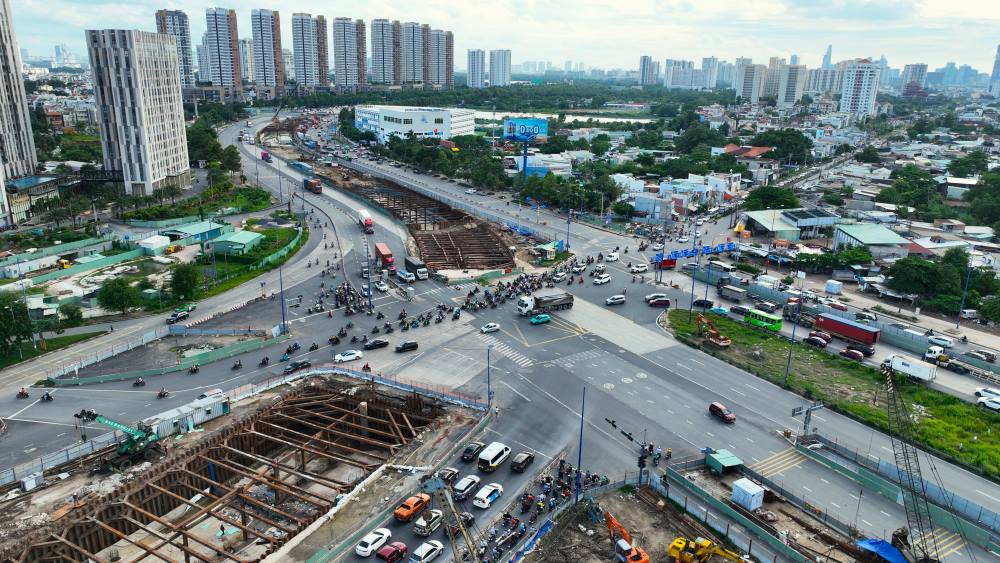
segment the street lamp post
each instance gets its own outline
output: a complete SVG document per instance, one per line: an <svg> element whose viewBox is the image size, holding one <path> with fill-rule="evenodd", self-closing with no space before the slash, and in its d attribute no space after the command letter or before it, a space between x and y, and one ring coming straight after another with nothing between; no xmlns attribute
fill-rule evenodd
<svg viewBox="0 0 1000 563"><path fill-rule="evenodd" d="M690 300L689 307L689 317L688 321L691 322L693 315L693 306L695 285L697 280L696 275L700 267L700 263L701 253L699 252L696 257L696 268L692 272L692 279ZM698 239L695 237L692 242L692 249L696 249Z"/></svg>
<svg viewBox="0 0 1000 563"><path fill-rule="evenodd" d="M574 502L578 504L581 490L581 474L579 469L582 465L583 437L584 425L585 397L586 399L586 385L583 389L580 414L580 427L578 447L578 458L576 478L575 489L575 498Z"/></svg>
<svg viewBox="0 0 1000 563"><path fill-rule="evenodd" d="M487 380L487 414L489 414L489 410L492 406L492 402L493 394L491 384L491 351L493 346L492 344L487 346L487 364L486 368Z"/></svg>
<svg viewBox="0 0 1000 563"><path fill-rule="evenodd" d="M279 289L281 304L282 325L281 332L283 334L287 333L287 320L286 305L283 282L283 265L279 263Z"/></svg>
<svg viewBox="0 0 1000 563"><path fill-rule="evenodd" d="M962 311L964 307L966 300L969 286L971 278L972 269L971 262L971 257L970 261L967 267L967 273L963 291L959 309L956 320L956 329L960 329L960 324L962 317Z"/></svg>
<svg viewBox="0 0 1000 563"><path fill-rule="evenodd" d="M802 304L801 299L797 304L791 335L789 341L789 348L786 365L786 368L783 380L783 386L787 387L790 374L790 370L792 359L796 328L797 328L801 312L801 306Z"/></svg>

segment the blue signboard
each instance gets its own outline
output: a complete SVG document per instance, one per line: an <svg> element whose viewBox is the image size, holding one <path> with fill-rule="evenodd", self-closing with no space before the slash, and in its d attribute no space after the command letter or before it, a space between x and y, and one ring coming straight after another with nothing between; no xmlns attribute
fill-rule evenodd
<svg viewBox="0 0 1000 563"><path fill-rule="evenodd" d="M544 119L522 118L509 118L504 121L504 130L503 139L511 141L529 141L533 140L537 137L547 136L548 122Z"/></svg>
<svg viewBox="0 0 1000 563"><path fill-rule="evenodd" d="M705 245L699 249L695 248L689 248L672 251L667 255L667 259L674 260L682 257L687 258L697 257L699 254L706 255L722 253L736 250L736 245L733 241L712 246ZM660 261L663 257L663 252L656 254L656 260Z"/></svg>

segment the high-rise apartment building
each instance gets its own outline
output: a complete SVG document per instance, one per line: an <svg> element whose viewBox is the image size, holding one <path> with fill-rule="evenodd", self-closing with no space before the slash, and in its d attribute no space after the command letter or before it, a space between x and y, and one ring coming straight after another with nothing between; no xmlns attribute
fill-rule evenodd
<svg viewBox="0 0 1000 563"><path fill-rule="evenodd" d="M211 69L207 33L203 34L201 43L197 45L195 49L198 66L197 71L197 80L200 82L211 82Z"/></svg>
<svg viewBox="0 0 1000 563"><path fill-rule="evenodd" d="M826 94L839 92L841 88L843 74L842 70L835 67L827 69L822 68L816 69L809 69L806 91L812 93Z"/></svg>
<svg viewBox="0 0 1000 563"><path fill-rule="evenodd" d="M453 72L453 35L451 31L437 30L430 30L424 59L426 68L424 84L437 89L450 89L454 87Z"/></svg>
<svg viewBox="0 0 1000 563"><path fill-rule="evenodd" d="M284 52L282 48L279 12L267 9L254 9L251 13L251 28L253 41L255 81L258 91L262 88L273 88L276 95L280 95L284 92L285 83ZM296 65L296 80L301 72Z"/></svg>
<svg viewBox="0 0 1000 563"><path fill-rule="evenodd" d="M653 85L657 80L657 76L655 72L655 66L653 63L653 57L646 55L640 56L639 75L639 85L642 86Z"/></svg>
<svg viewBox="0 0 1000 563"><path fill-rule="evenodd" d="M401 45L402 83L407 84L423 84L424 76L426 44L424 31L427 30L429 35L429 27L415 22L404 22L401 27L402 32Z"/></svg>
<svg viewBox="0 0 1000 563"><path fill-rule="evenodd" d="M773 57L769 58L768 71L765 81L765 88L762 96L772 98L777 97L780 78L781 69L787 64L785 59L780 57Z"/></svg>
<svg viewBox="0 0 1000 563"><path fill-rule="evenodd" d="M766 77L768 68L764 65L756 65L750 64L741 67L735 83L736 96L744 103L757 104L764 91Z"/></svg>
<svg viewBox="0 0 1000 563"><path fill-rule="evenodd" d="M296 74L296 81L299 86L313 88L319 85L319 57L317 32L319 31L313 17L307 13L293 13L292 18L293 55Z"/></svg>
<svg viewBox="0 0 1000 563"><path fill-rule="evenodd" d="M317 70L319 77L319 85L324 86L329 85L330 64L329 63L329 33L326 18L321 15L317 15L314 20L316 37L316 44L318 60L317 65ZM362 74L362 84L365 78Z"/></svg>
<svg viewBox="0 0 1000 563"><path fill-rule="evenodd" d="M779 83L777 93L777 107L782 108L788 108L793 106L801 100L808 81L808 71L804 65L783 65L779 72Z"/></svg>
<svg viewBox="0 0 1000 563"><path fill-rule="evenodd" d="M284 66L284 78L286 83L296 80L296 76L293 52L289 49L283 47L282 52L282 58Z"/></svg>
<svg viewBox="0 0 1000 563"><path fill-rule="evenodd" d="M789 64L794 65L799 65L800 63L800 58L798 54L792 54L789 60Z"/></svg>
<svg viewBox="0 0 1000 563"><path fill-rule="evenodd" d="M732 86L735 80L735 66L733 63L729 63L725 61L719 61L716 86Z"/></svg>
<svg viewBox="0 0 1000 563"><path fill-rule="evenodd" d="M249 79L255 75L254 70L254 57L253 42L252 38L243 38L239 40L239 49L241 65L241 74Z"/></svg>
<svg viewBox="0 0 1000 563"><path fill-rule="evenodd" d="M719 60L715 57L706 57L702 59L701 66L702 71L703 87L710 89L716 88L719 76Z"/></svg>
<svg viewBox="0 0 1000 563"><path fill-rule="evenodd" d="M508 49L490 50L490 64L489 68L490 84L491 87L504 86L509 86L511 82L511 51Z"/></svg>
<svg viewBox="0 0 1000 563"><path fill-rule="evenodd" d="M876 112L876 95L878 90L880 77L880 64L867 59L857 59L847 63L844 70L839 111L851 113L859 117L874 116Z"/></svg>
<svg viewBox="0 0 1000 563"><path fill-rule="evenodd" d="M207 52L209 73L205 76L214 86L222 86L227 89L230 96L234 96L241 89L243 77L241 73L241 66L239 55L237 18L235 10L220 8L207 8L206 13L206 21L207 29L205 37Z"/></svg>
<svg viewBox="0 0 1000 563"><path fill-rule="evenodd" d="M385 19L376 19L371 21L372 83L384 85L399 85L402 81L401 51L402 27L399 21L392 21Z"/></svg>
<svg viewBox="0 0 1000 563"><path fill-rule="evenodd" d="M338 17L333 20L333 38L335 83L338 91L347 92L353 92L362 89L366 83L367 65L367 51L366 30L364 21L360 19L354 20L344 17Z"/></svg>
<svg viewBox="0 0 1000 563"><path fill-rule="evenodd" d="M928 65L924 63L906 64L901 75L901 90L905 90L910 83L915 83L921 88L926 88L927 73Z"/></svg>
<svg viewBox="0 0 1000 563"><path fill-rule="evenodd" d="M485 52L480 49L469 49L467 55L467 86L471 88L485 88Z"/></svg>
<svg viewBox="0 0 1000 563"><path fill-rule="evenodd" d="M159 33L173 35L176 40L181 81L182 87L189 88L195 86L190 23L187 14L180 10L170 10L160 9L155 14L157 29Z"/></svg>
<svg viewBox="0 0 1000 563"><path fill-rule="evenodd" d="M148 196L156 189L169 185L184 187L191 183L180 77L175 37L169 35L132 30L87 30L86 35L102 142L104 170L122 171L125 194Z"/></svg>
<svg viewBox="0 0 1000 563"><path fill-rule="evenodd" d="M673 89L683 89L687 90L703 88L704 79L702 70L694 68L694 61L676 60L668 59L664 61L663 72L663 84L666 88Z"/></svg>
<svg viewBox="0 0 1000 563"><path fill-rule="evenodd" d="M0 0L0 165L2 169L0 176L11 179L34 174L37 162L26 94L20 71L21 67L20 56L14 33L12 14L8 0ZM9 208L5 191L0 196L0 225L9 217Z"/></svg>

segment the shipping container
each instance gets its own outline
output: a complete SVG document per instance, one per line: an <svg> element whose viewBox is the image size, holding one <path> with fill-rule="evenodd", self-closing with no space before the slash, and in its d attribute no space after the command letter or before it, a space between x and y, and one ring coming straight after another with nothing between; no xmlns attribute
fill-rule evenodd
<svg viewBox="0 0 1000 563"><path fill-rule="evenodd" d="M829 333L836 337L852 342L857 342L869 345L874 345L879 341L880 335L880 329L873 327L848 319L838 317L825 313L821 313L816 317L815 328Z"/></svg>
<svg viewBox="0 0 1000 563"><path fill-rule="evenodd" d="M732 487L732 502L751 512L756 510L762 506L764 497L764 490L761 486L746 478L742 478L733 482Z"/></svg>

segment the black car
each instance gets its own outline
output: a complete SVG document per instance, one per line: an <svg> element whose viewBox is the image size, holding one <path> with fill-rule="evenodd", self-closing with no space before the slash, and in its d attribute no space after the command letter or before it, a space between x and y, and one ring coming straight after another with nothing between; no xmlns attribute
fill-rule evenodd
<svg viewBox="0 0 1000 563"><path fill-rule="evenodd" d="M415 341L405 341L398 344L395 348L395 352L399 353L416 350L418 347L418 343Z"/></svg>
<svg viewBox="0 0 1000 563"><path fill-rule="evenodd" d="M365 343L364 342L363 349L366 350L370 350L385 347L389 345L389 341L384 338L374 338L376 339L371 339Z"/></svg>
<svg viewBox="0 0 1000 563"><path fill-rule="evenodd" d="M534 455L528 452L519 452L512 460L510 466L512 471L522 473L534 462Z"/></svg>
<svg viewBox="0 0 1000 563"><path fill-rule="evenodd" d="M876 351L874 346L869 345L860 343L849 343L845 348L849 350L854 350L862 353L866 357L870 357L874 355Z"/></svg>
<svg viewBox="0 0 1000 563"><path fill-rule="evenodd" d="M451 467L444 467L436 472L436 476L442 480L445 484L450 486L456 482L460 472L458 469Z"/></svg>
<svg viewBox="0 0 1000 563"><path fill-rule="evenodd" d="M700 308L707 309L711 308L715 306L714 302L712 300L704 299L698 299L693 301L693 306Z"/></svg>
<svg viewBox="0 0 1000 563"><path fill-rule="evenodd" d="M730 308L730 313L742 316L750 312L751 308L745 306L739 305L735 305Z"/></svg>
<svg viewBox="0 0 1000 563"><path fill-rule="evenodd" d="M485 448L485 444L481 442L471 442L465 448L461 456L461 461L470 462L475 460L480 452Z"/></svg>
<svg viewBox="0 0 1000 563"><path fill-rule="evenodd" d="M288 364L284 369L284 373L288 374L306 368L311 367L311 362L304 360L300 360L298 361L294 361Z"/></svg>
<svg viewBox="0 0 1000 563"><path fill-rule="evenodd" d="M818 348L824 348L828 345L827 341L822 338L815 336L809 336L805 338L801 341L805 344Z"/></svg>

